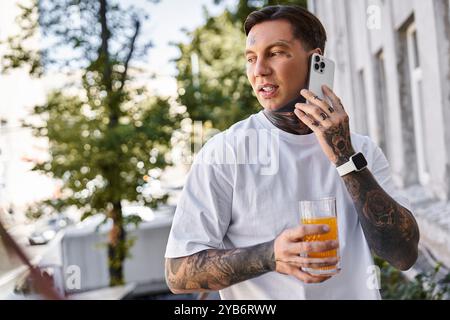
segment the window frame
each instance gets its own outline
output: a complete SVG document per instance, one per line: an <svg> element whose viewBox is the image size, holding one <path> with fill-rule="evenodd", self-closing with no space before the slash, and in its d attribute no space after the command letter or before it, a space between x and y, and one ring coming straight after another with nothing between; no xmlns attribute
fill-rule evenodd
<svg viewBox="0 0 450 320"><path fill-rule="evenodd" d="M408 66L410 78L413 118L416 150L417 166L419 182L426 187L430 180L429 168L426 154L425 139L425 123L424 118L422 86L423 75L421 65L420 66L421 61L419 56L419 47L417 42L418 38L416 25L413 21L406 29L407 50L408 62Z"/></svg>

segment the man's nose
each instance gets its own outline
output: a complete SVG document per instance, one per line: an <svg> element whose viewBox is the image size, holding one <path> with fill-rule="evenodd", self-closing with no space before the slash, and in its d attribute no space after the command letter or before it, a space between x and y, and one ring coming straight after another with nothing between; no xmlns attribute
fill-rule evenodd
<svg viewBox="0 0 450 320"><path fill-rule="evenodd" d="M256 63L254 70L254 76L256 77L261 76L265 76L270 75L272 71L270 67L265 59L259 59Z"/></svg>

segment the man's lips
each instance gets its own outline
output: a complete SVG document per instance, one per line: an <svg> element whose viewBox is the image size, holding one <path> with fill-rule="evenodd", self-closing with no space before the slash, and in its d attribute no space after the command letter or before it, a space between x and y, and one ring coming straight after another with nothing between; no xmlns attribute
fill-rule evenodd
<svg viewBox="0 0 450 320"><path fill-rule="evenodd" d="M272 84L264 84L258 86L258 94L262 97L266 99L269 99L274 97L278 92L278 90L279 86Z"/></svg>

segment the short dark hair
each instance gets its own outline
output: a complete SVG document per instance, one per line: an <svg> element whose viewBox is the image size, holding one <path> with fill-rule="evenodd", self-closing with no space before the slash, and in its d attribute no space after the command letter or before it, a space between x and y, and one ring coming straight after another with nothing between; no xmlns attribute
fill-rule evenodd
<svg viewBox="0 0 450 320"><path fill-rule="evenodd" d="M292 26L294 37L302 41L302 43L305 47L305 50L311 50L316 48L320 48L324 54L326 39L326 31L319 19L307 10L299 6L293 5L276 5L265 7L249 14L244 24L244 29L247 36L252 28L257 24L267 21L280 20L287 20Z"/></svg>

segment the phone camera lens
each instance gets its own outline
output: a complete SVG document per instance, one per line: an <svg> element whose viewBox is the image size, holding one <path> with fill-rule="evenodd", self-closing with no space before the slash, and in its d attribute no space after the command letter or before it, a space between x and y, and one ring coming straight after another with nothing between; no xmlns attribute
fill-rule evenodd
<svg viewBox="0 0 450 320"><path fill-rule="evenodd" d="M316 55L315 57L315 61L318 62L320 61L320 57Z"/></svg>
<svg viewBox="0 0 450 320"><path fill-rule="evenodd" d="M314 66L315 70L318 70L319 69L319 65L317 62Z"/></svg>
<svg viewBox="0 0 450 320"><path fill-rule="evenodd" d="M320 65L321 68L325 68L325 63L323 62L321 62Z"/></svg>

